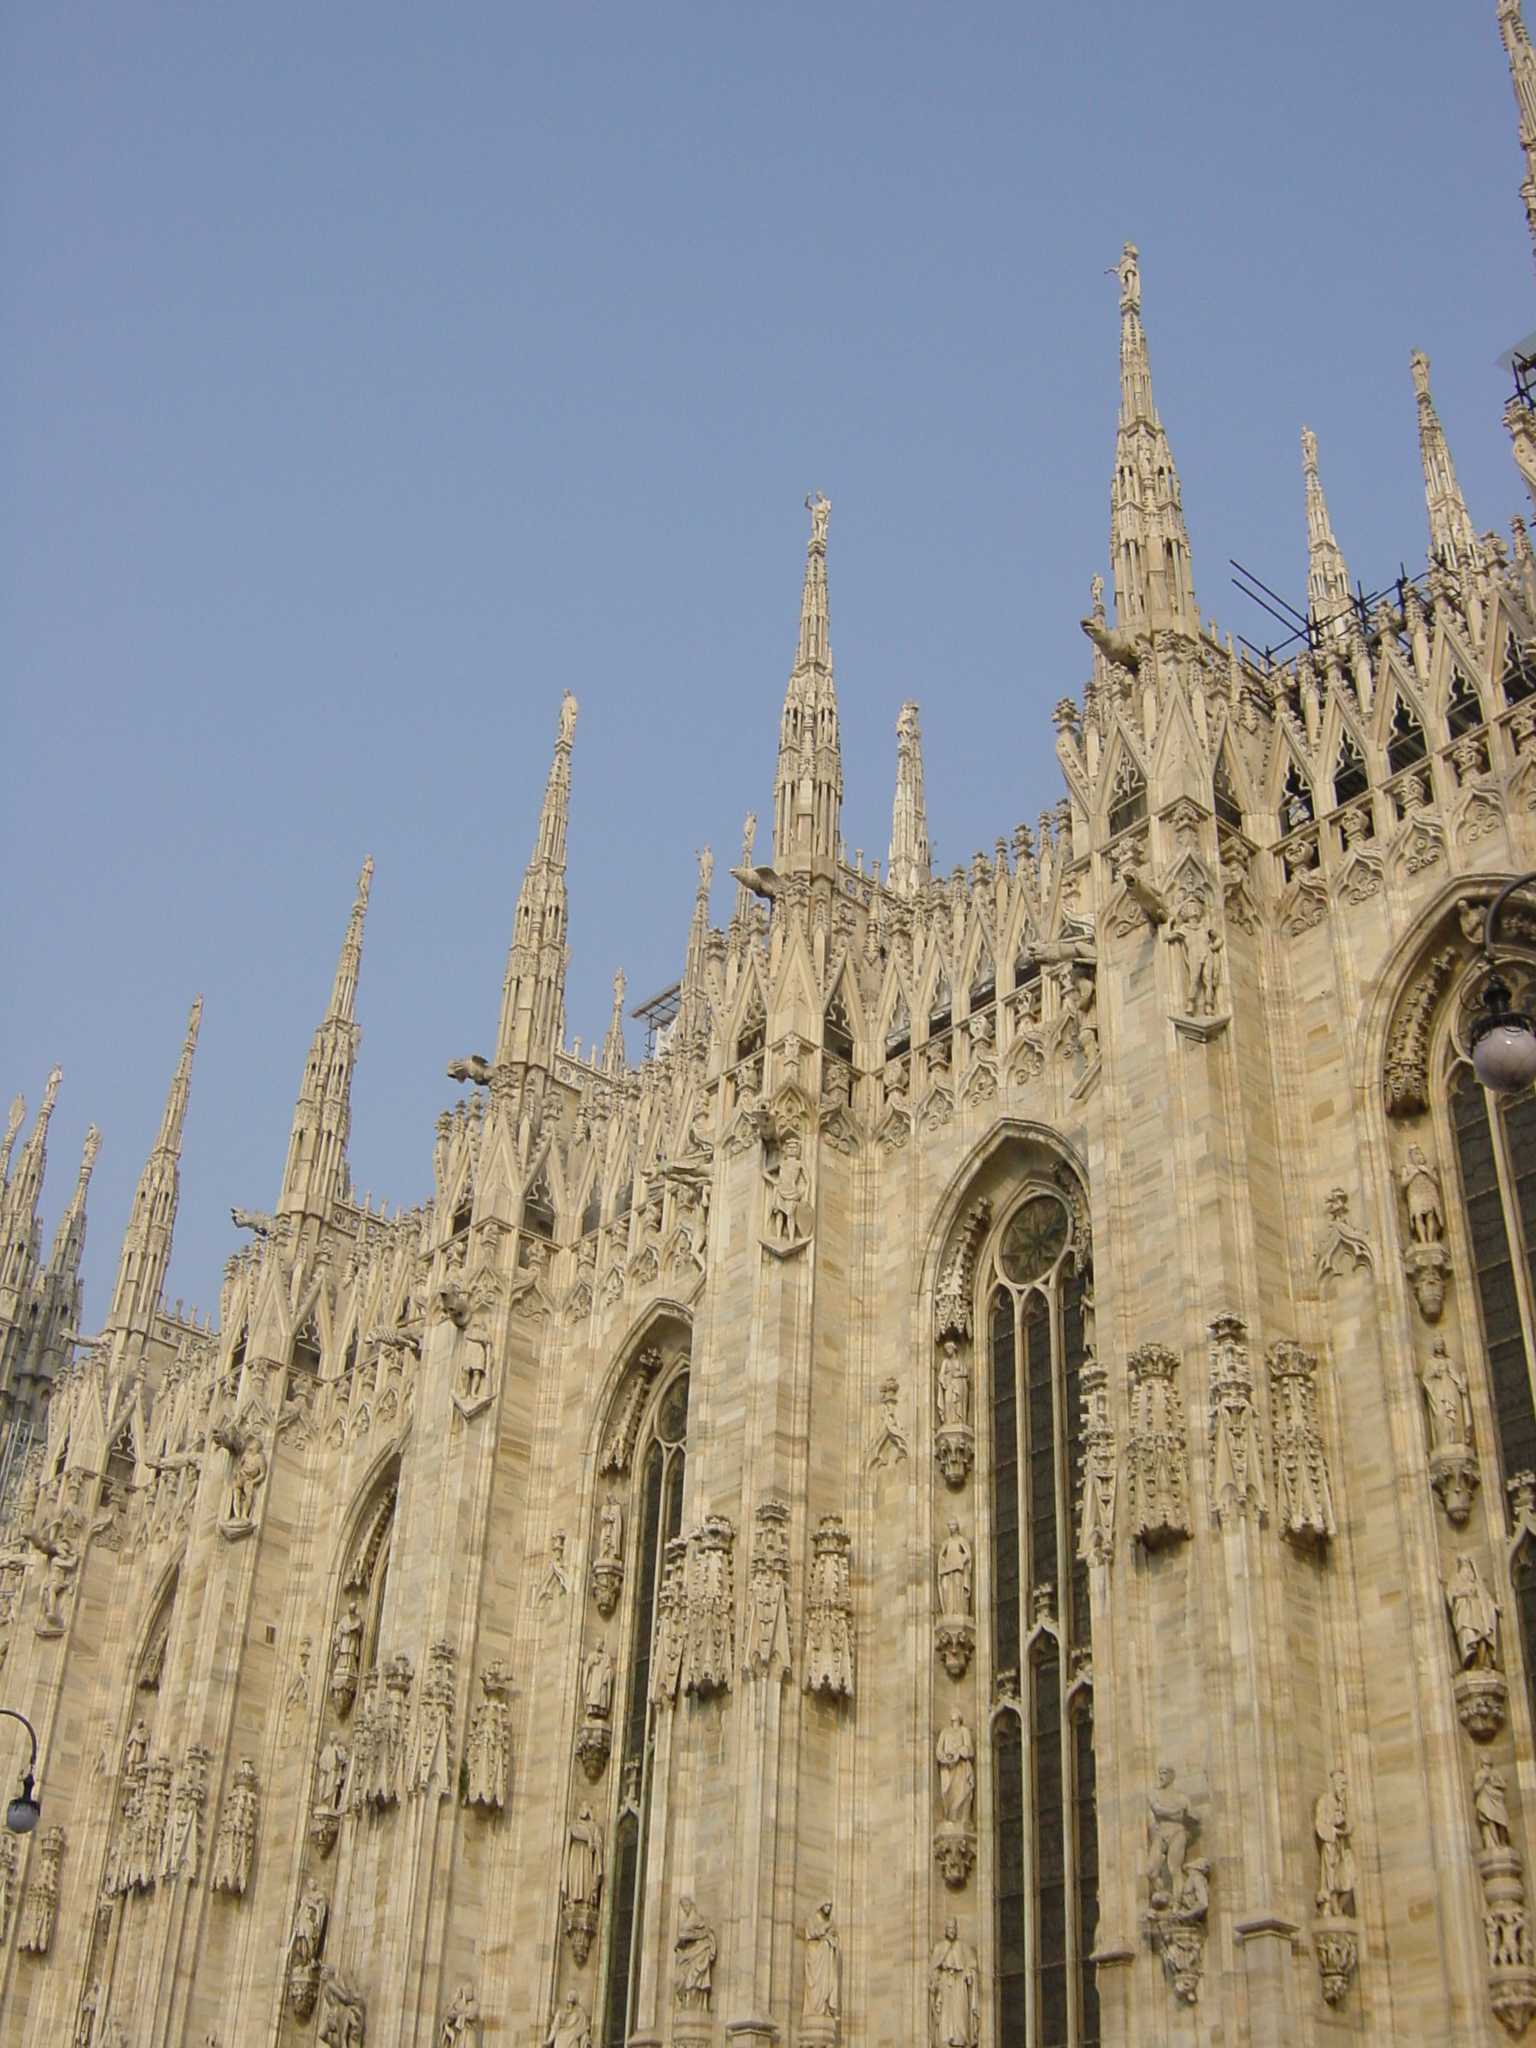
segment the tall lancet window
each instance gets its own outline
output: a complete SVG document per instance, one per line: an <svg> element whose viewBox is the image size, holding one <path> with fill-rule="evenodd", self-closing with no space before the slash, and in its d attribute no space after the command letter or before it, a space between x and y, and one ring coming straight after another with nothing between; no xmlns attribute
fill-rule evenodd
<svg viewBox="0 0 1536 2048"><path fill-rule="evenodd" d="M606 1955L601 1979L605 1988L600 2038L606 2048L622 2048L633 2027L638 1974L636 1933L642 1923L658 1710L651 1698L651 1660L656 1614L666 1573L668 1547L681 1528L689 1383L686 1366L666 1381L651 1407L633 1464L628 1521L633 1533L634 1581L622 1636L627 1654L615 1697L617 1762Z"/></svg>
<svg viewBox="0 0 1536 2048"><path fill-rule="evenodd" d="M1029 1189L998 1234L989 1282L992 1658L997 1690L1018 1704L997 1716L994 1783L997 2039L1001 2048L1090 2048L1100 2040L1099 2003L1091 1954L1098 1915L1097 1848L1087 1572L1076 1556L1076 1502L1086 1279L1073 1244L1070 1213L1058 1191Z"/></svg>
<svg viewBox="0 0 1536 2048"><path fill-rule="evenodd" d="M1529 1089L1490 1112L1489 1100L1467 1064L1458 1062L1450 1078L1449 1105L1456 1138L1461 1187L1476 1276L1489 1400L1497 1438L1498 1481L1508 1500L1511 1483L1526 1474L1536 1497L1536 1411L1532 1390L1536 1366L1536 1095ZM1527 1684L1536 1693L1536 1547L1529 1539L1520 1544L1512 1565L1518 1629ZM1495 1480L1485 1448L1482 1457L1484 1486ZM1452 1372L1465 1371L1468 1361L1449 1360ZM1512 1527L1518 1508L1509 1509Z"/></svg>

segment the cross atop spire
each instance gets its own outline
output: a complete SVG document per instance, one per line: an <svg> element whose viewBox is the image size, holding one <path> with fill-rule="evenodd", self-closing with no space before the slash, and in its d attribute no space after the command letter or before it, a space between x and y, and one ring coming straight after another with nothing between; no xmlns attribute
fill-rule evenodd
<svg viewBox="0 0 1536 2048"><path fill-rule="evenodd" d="M888 865L888 885L897 895L912 899L931 879L931 851L926 823L918 705L910 700L902 705L896 724L898 748L897 774Z"/></svg>
<svg viewBox="0 0 1536 2048"><path fill-rule="evenodd" d="M575 697L567 690L562 697L555 749L542 806L537 839L519 895L504 986L495 1065L551 1067L564 1035L564 977L568 955L565 862L573 739L578 709Z"/></svg>
<svg viewBox="0 0 1536 2048"><path fill-rule="evenodd" d="M1410 364L1418 402L1419 429L1430 529L1430 553L1449 569L1466 570L1481 567L1481 550L1457 480L1448 445L1431 396L1429 384L1429 359L1419 350L1411 352Z"/></svg>
<svg viewBox="0 0 1536 2048"><path fill-rule="evenodd" d="M813 518L801 604L799 645L784 703L775 791L774 864L780 873L806 872L831 876L839 856L839 827L842 786L839 731L830 644L826 560L830 502L817 491L804 501Z"/></svg>
<svg viewBox="0 0 1536 2048"><path fill-rule="evenodd" d="M1111 537L1117 622L1122 632L1181 631L1193 637L1201 630L1178 480L1169 445L1154 403L1147 341L1141 318L1141 289L1137 248L1128 241L1115 271L1120 283L1121 339L1121 398L1115 472L1111 490Z"/></svg>
<svg viewBox="0 0 1536 2048"><path fill-rule="evenodd" d="M1342 552L1333 534L1318 471L1316 435L1308 428L1302 428L1302 443L1309 555L1308 586L1309 616L1315 628L1325 629L1332 638L1343 638L1348 632L1350 620L1350 592L1347 568Z"/></svg>

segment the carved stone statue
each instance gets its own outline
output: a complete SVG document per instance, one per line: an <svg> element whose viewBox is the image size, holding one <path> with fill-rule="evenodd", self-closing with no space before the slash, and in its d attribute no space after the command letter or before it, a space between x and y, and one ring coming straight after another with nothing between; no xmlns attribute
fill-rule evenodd
<svg viewBox="0 0 1536 2048"><path fill-rule="evenodd" d="M1209 1907L1209 1862L1188 1856L1189 1846L1200 1825L1187 1797L1175 1788L1173 1768L1160 1766L1156 1791L1149 1797L1149 1838L1148 1875L1151 1939L1162 1958L1167 1980L1181 2002L1192 2004L1198 1999L1203 1969L1204 1943Z"/></svg>
<svg viewBox="0 0 1536 2048"><path fill-rule="evenodd" d="M950 1519L946 1538L939 1550L937 1563L940 1613L946 1617L969 1617L972 1612L972 1547L961 1533L958 1521Z"/></svg>
<svg viewBox="0 0 1536 2048"><path fill-rule="evenodd" d="M1506 1800L1507 1785L1503 1775L1485 1760L1476 1769L1473 1780L1474 1809L1483 1849L1489 1851L1508 1847L1512 1838Z"/></svg>
<svg viewBox="0 0 1536 2048"><path fill-rule="evenodd" d="M1450 1522L1459 1527L1466 1523L1480 1476L1472 1432L1472 1417L1466 1377L1449 1357L1444 1339L1435 1340L1430 1360L1420 1373L1430 1436L1430 1477Z"/></svg>
<svg viewBox="0 0 1536 2048"><path fill-rule="evenodd" d="M1320 1916L1333 1918L1351 1918L1355 1909L1356 1864L1352 1846L1352 1828L1347 1801L1347 1779L1342 1769L1335 1768L1330 1774L1330 1788L1319 1797L1314 1806L1314 1832L1319 1846L1320 1870L1316 1904Z"/></svg>
<svg viewBox="0 0 1536 2048"><path fill-rule="evenodd" d="M686 1693L704 1696L730 1689L734 1659L733 1527L728 1518L710 1514L688 1543L685 1591L685 1649L681 1682Z"/></svg>
<svg viewBox="0 0 1536 2048"><path fill-rule="evenodd" d="M1322 1544L1336 1533L1330 1484L1317 1414L1316 1387L1317 1357L1288 1340L1272 1345L1269 1355L1272 1423L1278 1512L1282 1534L1299 1547L1306 1548Z"/></svg>
<svg viewBox="0 0 1536 2048"><path fill-rule="evenodd" d="M1442 1242L1445 1226L1438 1172L1430 1163L1422 1147L1417 1142L1409 1144L1406 1163L1399 1173L1399 1183L1406 1203L1410 1241L1417 1246Z"/></svg>
<svg viewBox="0 0 1536 2048"><path fill-rule="evenodd" d="M1480 1573L1474 1557L1468 1553L1459 1553L1451 1580L1446 1588L1446 1599L1462 1670L1494 1670L1497 1665L1498 1608Z"/></svg>
<svg viewBox="0 0 1536 2048"><path fill-rule="evenodd" d="M1148 1874L1150 1903L1154 1909L1176 1906L1182 1895L1184 1864L1190 1838L1199 1826L1186 1796L1174 1789L1176 1773L1167 1765L1158 1768L1158 1789L1149 1797L1149 1845Z"/></svg>
<svg viewBox="0 0 1536 2048"><path fill-rule="evenodd" d="M1130 1381L1130 1428L1125 1455L1126 1495L1133 1536L1151 1549L1189 1536L1187 1443L1184 1414L1177 1382L1179 1357L1165 1347L1153 1344L1134 1350L1127 1361Z"/></svg>
<svg viewBox="0 0 1536 2048"><path fill-rule="evenodd" d="M93 1980L82 1998L73 2035L72 2048L93 2048L96 2018L102 1993L99 1980Z"/></svg>
<svg viewBox="0 0 1536 2048"><path fill-rule="evenodd" d="M591 1569L594 1596L600 1613L605 1617L611 1614L617 1604L623 1582L623 1507L615 1497L603 1501L599 1513L596 1553Z"/></svg>
<svg viewBox="0 0 1536 2048"><path fill-rule="evenodd" d="M944 1938L933 1950L928 1983L930 2048L977 2048L980 2032L980 1962L975 1947L959 1938L957 1920L952 1916L946 1921Z"/></svg>
<svg viewBox="0 0 1536 2048"><path fill-rule="evenodd" d="M296 2018L302 2023L313 2013L319 1990L321 1961L329 1917L329 1901L312 1877L306 1877L296 1912L288 1950L289 2000Z"/></svg>
<svg viewBox="0 0 1536 2048"><path fill-rule="evenodd" d="M327 1966L323 1972L322 1995L322 2013L317 2038L324 2048L364 2048L366 2025L366 2006L364 1998L339 1971Z"/></svg>
<svg viewBox="0 0 1536 2048"><path fill-rule="evenodd" d="M58 1903L61 1864L65 1846L65 1834L62 1826L54 1825L39 1840L36 1859L37 1867L26 1892L19 1918L16 1944L19 1952L47 1956L51 1943Z"/></svg>
<svg viewBox="0 0 1536 2048"><path fill-rule="evenodd" d="M333 1733L323 1746L317 1760L315 1790L310 1819L310 1838L322 1858L328 1856L334 1847L338 1833L348 1766L348 1753Z"/></svg>
<svg viewBox="0 0 1536 2048"><path fill-rule="evenodd" d="M712 2005L712 1975L718 1947L715 1934L701 1918L690 1895L681 1898L678 1929L674 1945L673 1994L675 2007L681 2012L708 2013Z"/></svg>
<svg viewBox="0 0 1536 2048"><path fill-rule="evenodd" d="M582 1671L581 1690L584 1714L590 1719L608 1720L611 1711L615 1669L605 1643L601 1642L585 1658Z"/></svg>
<svg viewBox="0 0 1536 2048"><path fill-rule="evenodd" d="M592 2030L590 2018L573 1990L554 2016L543 2048L591 2048Z"/></svg>
<svg viewBox="0 0 1536 2048"><path fill-rule="evenodd" d="M834 1922L832 1898L822 1900L806 1924L802 2011L803 2020L810 2023L809 2029L802 2027L802 2039L834 2041L840 2008L841 1964L840 1938Z"/></svg>
<svg viewBox="0 0 1536 2048"><path fill-rule="evenodd" d="M1198 1018L1215 1016L1219 1001L1223 936L1215 913L1202 894L1190 895L1168 927L1168 937L1181 951L1184 974L1184 1011L1187 1016Z"/></svg>
<svg viewBox="0 0 1536 2048"><path fill-rule="evenodd" d="M782 1501L771 1498L761 1503L756 1512L756 1528L743 1634L743 1671L749 1676L781 1681L789 1676L791 1668L787 1586L789 1566L787 1540L788 1509Z"/></svg>
<svg viewBox="0 0 1536 2048"><path fill-rule="evenodd" d="M461 1984L444 2016L438 2037L438 2048L479 2048L481 2037L481 2013L473 1985Z"/></svg>
<svg viewBox="0 0 1536 2048"><path fill-rule="evenodd" d="M972 1825L976 1784L974 1739L958 1708L951 1711L948 1725L937 1738L935 1753L940 1779L940 1802L943 1819L948 1826L969 1829Z"/></svg>
<svg viewBox="0 0 1536 2048"><path fill-rule="evenodd" d="M781 1139L778 1169L765 1175L769 1190L767 1231L770 1244L786 1249L807 1239L813 1222L809 1201L809 1182L801 1155L801 1142L797 1133L788 1130Z"/></svg>
<svg viewBox="0 0 1536 2048"><path fill-rule="evenodd" d="M597 1924L604 1873L604 1845L602 1828L593 1816L590 1806L583 1805L569 1828L562 1884L563 1921L578 1965L584 1966Z"/></svg>
<svg viewBox="0 0 1536 2048"><path fill-rule="evenodd" d="M352 1600L336 1624L332 1641L332 1660L329 1687L333 1703L339 1718L346 1719L355 1699L359 1673L363 1624L356 1601Z"/></svg>
<svg viewBox="0 0 1536 2048"><path fill-rule="evenodd" d="M941 1427L970 1426L970 1375L968 1366L960 1355L957 1341L953 1337L945 1339L937 1377L938 1387L938 1422Z"/></svg>

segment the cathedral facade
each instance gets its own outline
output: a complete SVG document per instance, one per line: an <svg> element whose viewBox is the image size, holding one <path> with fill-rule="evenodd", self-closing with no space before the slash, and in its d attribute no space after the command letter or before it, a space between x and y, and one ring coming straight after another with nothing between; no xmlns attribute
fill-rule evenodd
<svg viewBox="0 0 1536 2048"><path fill-rule="evenodd" d="M1071 2048L1148 2043L1490 2043L1522 2035L1536 2003L1536 1096L1487 1094L1469 1064L1490 898L1536 861L1536 554L1473 526L1419 356L1411 364L1430 530L1427 572L1368 603L1351 584L1304 433L1309 618L1291 659L1255 658L1201 618L1173 456L1154 404L1135 248L1120 264L1121 408L1112 495L1112 610L1095 579L1089 680L1054 712L1063 800L945 879L930 872L917 706L901 708L887 870L847 861L827 585L830 506L814 497L798 641L783 710L768 860L748 830L722 930L706 853L671 1014L638 1068L626 1061L620 1004L601 1050L567 1046L565 839L577 706L565 697L490 1055L465 1054L431 1144L433 1199L406 1213L357 1203L346 1161L369 862L364 867L271 1211L244 1210L214 1319L163 1300L199 1014L195 1006L99 1335L82 1335L77 1277L95 1132L48 1258L36 1222L56 1072L29 1131L11 1114L0 1223L0 1701L36 1726L39 1827L0 1837L0 2043L79 2048ZM1536 229L1536 59L1514 0L1499 0L1528 157ZM1515 897L1504 923L1504 977L1536 1009L1536 897ZM1506 420L1536 494L1536 414L1517 396Z"/></svg>

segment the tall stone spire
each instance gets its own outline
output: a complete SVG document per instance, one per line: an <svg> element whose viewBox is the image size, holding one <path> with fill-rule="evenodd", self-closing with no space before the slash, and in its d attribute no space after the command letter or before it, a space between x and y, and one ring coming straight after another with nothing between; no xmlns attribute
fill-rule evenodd
<svg viewBox="0 0 1536 2048"><path fill-rule="evenodd" d="M1468 510L1458 485L1448 445L1429 390L1429 358L1416 349L1409 359L1418 402L1419 430L1430 530L1430 553L1451 570L1472 570L1481 566L1481 552Z"/></svg>
<svg viewBox="0 0 1536 2048"><path fill-rule="evenodd" d="M76 1188L58 1224L40 1293L39 1310L22 1370L34 1379L51 1383L67 1356L70 1341L65 1332L78 1328L81 1306L80 1267L85 1242L87 1190L101 1143L98 1127L91 1125L86 1133Z"/></svg>
<svg viewBox="0 0 1536 2048"><path fill-rule="evenodd" d="M1170 448L1153 401L1148 347L1140 313L1140 279L1136 246L1128 242L1116 270L1121 286L1121 398L1115 472L1111 490L1111 542L1117 622L1122 632L1180 631L1194 638L1201 623L1193 587L1189 544L1182 511L1179 483Z"/></svg>
<svg viewBox="0 0 1536 2048"><path fill-rule="evenodd" d="M898 748L896 788L893 805L893 822L888 864L888 885L897 895L911 899L931 880L931 851L926 823L918 705L910 700L902 705L896 725Z"/></svg>
<svg viewBox="0 0 1536 2048"><path fill-rule="evenodd" d="M675 1043L684 1048L695 1047L702 1054L708 1054L709 1003L705 984L709 931L709 912L713 867L712 850L706 846L699 858L699 872L694 910L686 947L675 1036Z"/></svg>
<svg viewBox="0 0 1536 2048"><path fill-rule="evenodd" d="M1526 158L1526 174L1520 189L1527 213L1528 227L1536 244L1536 52L1523 21L1520 0L1498 0L1498 19L1509 62L1519 114L1519 139Z"/></svg>
<svg viewBox="0 0 1536 2048"><path fill-rule="evenodd" d="M37 1211L46 1171L46 1139L62 1076L57 1064L49 1074L39 1114L5 1190L4 1200L0 1207L0 1326L16 1319L40 1253L40 1224Z"/></svg>
<svg viewBox="0 0 1536 2048"><path fill-rule="evenodd" d="M609 1027L602 1048L600 1064L604 1073L616 1079L622 1076L626 1064L623 1025L623 1004L626 987L626 978L622 968L615 973L613 984L613 1008Z"/></svg>
<svg viewBox="0 0 1536 2048"><path fill-rule="evenodd" d="M578 706L569 690L563 695L554 754L543 801L536 845L527 868L517 904L503 994L495 1066L551 1068L564 1031L564 977L568 959L565 863L572 749Z"/></svg>
<svg viewBox="0 0 1536 2048"><path fill-rule="evenodd" d="M1351 620L1351 602L1348 572L1342 552L1333 534L1318 471L1316 434L1304 426L1302 440L1309 555L1308 584L1309 617L1315 629L1325 630L1331 638L1342 640L1348 636Z"/></svg>
<svg viewBox="0 0 1536 2048"><path fill-rule="evenodd" d="M784 701L775 791L774 864L779 874L804 873L833 877L838 862L842 784L838 722L829 631L826 555L830 502L818 492L805 500L812 517L801 609L799 647Z"/></svg>
<svg viewBox="0 0 1536 2048"><path fill-rule="evenodd" d="M3 1217L5 1196L9 1186L11 1157L16 1138L24 1120L26 1107L24 1097L18 1093L11 1104L3 1137L0 1141L0 1217Z"/></svg>
<svg viewBox="0 0 1536 2048"><path fill-rule="evenodd" d="M161 1298L168 1267L179 1196L179 1159L193 1063L202 1013L202 999L199 995L192 1005L186 1037L167 1098L159 1133L140 1177L123 1242L114 1292L106 1327L112 1334L147 1338Z"/></svg>
<svg viewBox="0 0 1536 2048"><path fill-rule="evenodd" d="M361 1036L354 1014L364 924L373 870L372 857L365 859L338 962L330 1005L313 1038L297 1102L278 1210L282 1214L328 1218L336 1201L347 1193L346 1148L350 1125L350 1086Z"/></svg>

